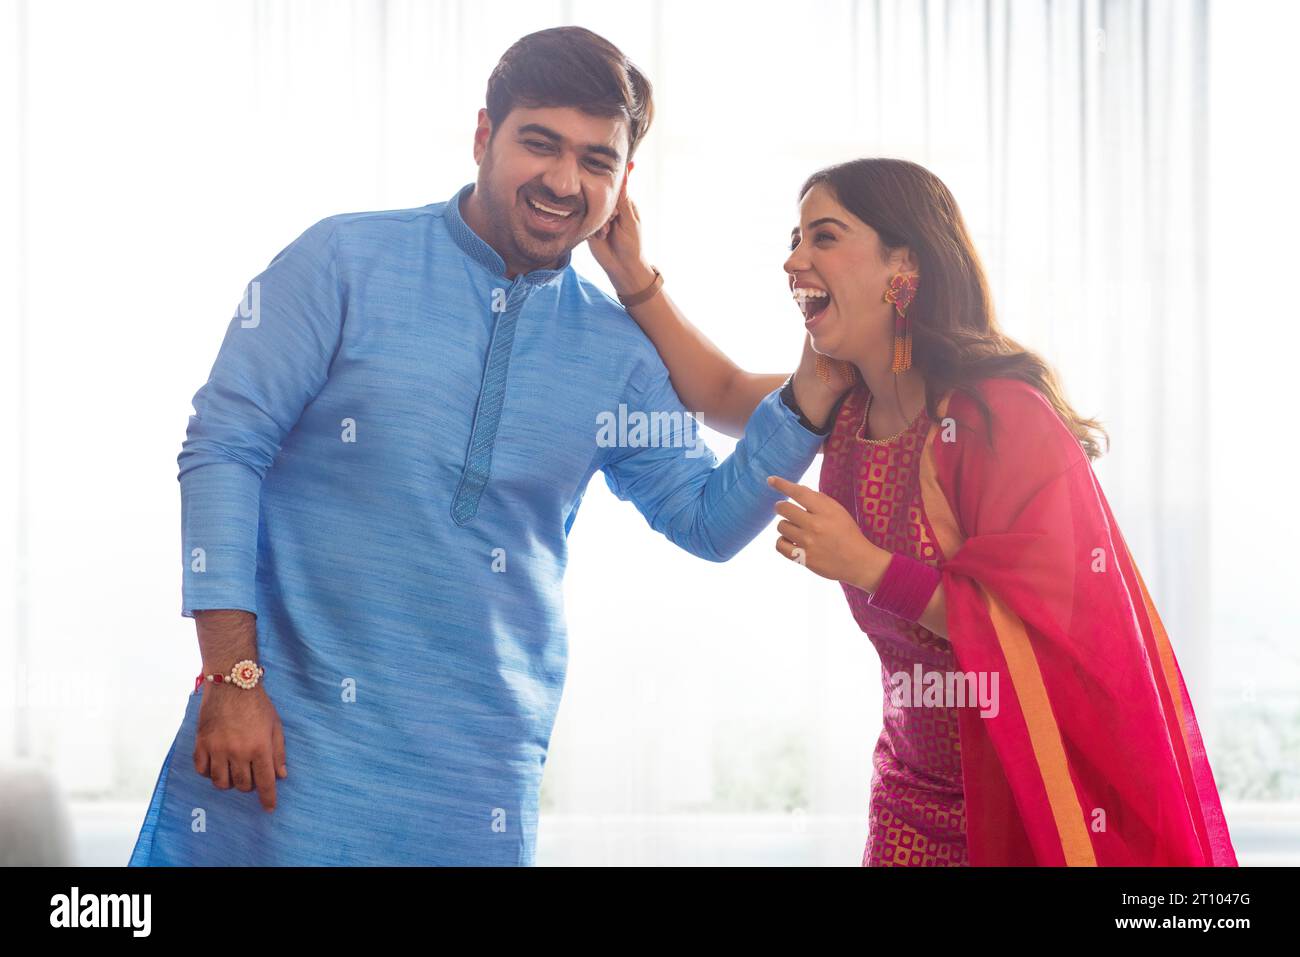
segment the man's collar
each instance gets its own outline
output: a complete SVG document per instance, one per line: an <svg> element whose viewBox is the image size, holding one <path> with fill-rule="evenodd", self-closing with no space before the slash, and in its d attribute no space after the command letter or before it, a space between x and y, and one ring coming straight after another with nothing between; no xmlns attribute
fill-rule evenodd
<svg viewBox="0 0 1300 957"><path fill-rule="evenodd" d="M485 267L494 275L504 278L506 271L505 261L497 251L477 234L465 221L461 211L461 203L474 191L475 183L471 182L462 187L447 203L444 212L444 217L452 237L465 254ZM564 253L556 269L537 269L524 274L525 281L535 285L544 284L562 273L570 266L571 250Z"/></svg>

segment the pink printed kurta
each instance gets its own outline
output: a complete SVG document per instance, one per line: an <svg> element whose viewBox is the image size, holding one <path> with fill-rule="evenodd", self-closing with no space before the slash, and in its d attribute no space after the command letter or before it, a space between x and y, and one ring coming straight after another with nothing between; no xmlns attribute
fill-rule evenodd
<svg viewBox="0 0 1300 957"><path fill-rule="evenodd" d="M868 838L862 862L864 866L945 866L968 865L958 712L956 708L897 706L890 700L894 687L889 676L902 671L911 676L918 662L923 672L957 670L951 644L919 624L908 622L869 606L867 593L846 584L844 588L854 618L880 654L884 695L883 730L874 750ZM907 429L887 439L867 440L864 428L868 391L861 383L845 398L825 445L819 490L837 500L857 521L865 536L878 546L938 566L945 560L924 508L920 484L921 456L931 424L923 410Z"/></svg>

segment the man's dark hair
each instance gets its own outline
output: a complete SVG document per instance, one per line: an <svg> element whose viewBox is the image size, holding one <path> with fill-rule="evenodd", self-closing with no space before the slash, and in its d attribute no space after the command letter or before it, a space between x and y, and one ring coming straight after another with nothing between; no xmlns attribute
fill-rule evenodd
<svg viewBox="0 0 1300 957"><path fill-rule="evenodd" d="M563 26L535 32L520 39L505 52L489 77L486 104L494 135L513 108L573 107L593 116L625 118L629 132L628 160L632 158L653 120L652 84L618 48L594 32L578 26Z"/></svg>

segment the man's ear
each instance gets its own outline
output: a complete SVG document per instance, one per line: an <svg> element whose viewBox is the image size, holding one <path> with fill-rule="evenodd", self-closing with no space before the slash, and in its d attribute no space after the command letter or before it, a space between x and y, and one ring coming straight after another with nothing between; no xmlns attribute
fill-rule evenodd
<svg viewBox="0 0 1300 957"><path fill-rule="evenodd" d="M473 153L476 164L481 164L487 148L487 142L491 135L491 122L485 107L478 110L477 125L473 142Z"/></svg>

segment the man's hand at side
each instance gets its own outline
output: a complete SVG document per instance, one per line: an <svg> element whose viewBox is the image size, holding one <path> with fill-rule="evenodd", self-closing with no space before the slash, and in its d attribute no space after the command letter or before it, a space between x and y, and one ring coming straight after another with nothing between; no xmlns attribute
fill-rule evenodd
<svg viewBox="0 0 1300 957"><path fill-rule="evenodd" d="M271 812L276 806L275 777L287 777L286 749L281 720L263 684L251 689L205 681L193 756L196 772L211 779L217 789L237 788L247 793L256 788L263 807ZM226 673L238 661L246 658L256 660L256 619L250 612L237 610L206 610L194 612L205 673Z"/></svg>

